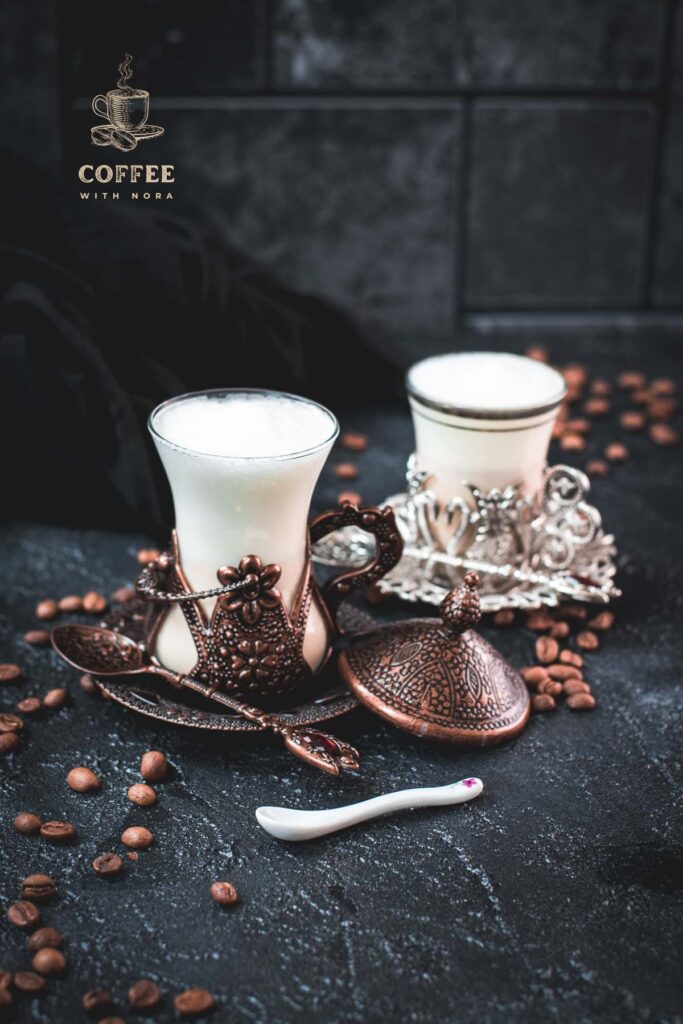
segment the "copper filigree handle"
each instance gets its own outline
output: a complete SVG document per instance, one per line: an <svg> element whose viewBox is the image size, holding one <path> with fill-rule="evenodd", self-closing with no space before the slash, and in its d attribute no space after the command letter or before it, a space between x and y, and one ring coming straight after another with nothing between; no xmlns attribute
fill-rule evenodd
<svg viewBox="0 0 683 1024"><path fill-rule="evenodd" d="M365 506L359 507L349 502L343 502L338 509L328 511L314 518L310 525L310 537L312 545L335 530L350 526L354 526L373 535L376 540L376 551L373 559L360 568L345 572L327 582L321 590L333 619L342 602L351 592L375 583L398 563L402 555L403 543L392 509L388 507Z"/></svg>

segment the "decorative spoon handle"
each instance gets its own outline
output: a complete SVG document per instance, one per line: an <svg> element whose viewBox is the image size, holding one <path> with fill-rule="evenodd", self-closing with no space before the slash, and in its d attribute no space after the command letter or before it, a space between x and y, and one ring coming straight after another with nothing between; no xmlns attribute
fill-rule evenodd
<svg viewBox="0 0 683 1024"><path fill-rule="evenodd" d="M483 791L483 782L477 778L467 778L461 781L440 787L410 789L386 794L357 803L337 808L310 811L276 807L259 807L256 811L257 822L268 832L278 838L291 841L300 841L319 837L393 811L426 806L440 806L466 802L478 796Z"/></svg>

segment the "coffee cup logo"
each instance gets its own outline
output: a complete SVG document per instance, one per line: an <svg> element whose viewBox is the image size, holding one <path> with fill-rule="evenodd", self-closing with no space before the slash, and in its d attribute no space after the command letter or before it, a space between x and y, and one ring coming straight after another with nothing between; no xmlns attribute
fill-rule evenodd
<svg viewBox="0 0 683 1024"><path fill-rule="evenodd" d="M112 146L126 153L134 150L139 142L160 136L165 131L162 127L148 124L149 110L149 91L136 89L128 84L132 76L132 55L126 54L118 69L119 77L116 87L103 94L95 96L92 103L92 111L108 123L91 127L91 139L94 144L100 146Z"/></svg>

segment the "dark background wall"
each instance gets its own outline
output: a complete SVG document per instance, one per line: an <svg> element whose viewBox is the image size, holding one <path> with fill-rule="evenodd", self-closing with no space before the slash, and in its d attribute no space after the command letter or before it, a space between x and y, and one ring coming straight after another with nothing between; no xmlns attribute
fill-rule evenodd
<svg viewBox="0 0 683 1024"><path fill-rule="evenodd" d="M588 334L617 342L635 335L680 339L683 328L683 16L675 0L342 0L122 0L114 6L80 0L37 0L32 4L5 5L2 55L6 87L0 96L5 141L71 183L79 163L94 152L89 139L91 97L114 86L117 65L126 49L135 56L135 84L152 92L151 121L165 126L164 138L148 144L144 159L176 164L175 210L204 201L227 239L298 288L330 297L345 306L402 358L467 342L542 341ZM112 163L123 155L105 149L93 154Z"/></svg>

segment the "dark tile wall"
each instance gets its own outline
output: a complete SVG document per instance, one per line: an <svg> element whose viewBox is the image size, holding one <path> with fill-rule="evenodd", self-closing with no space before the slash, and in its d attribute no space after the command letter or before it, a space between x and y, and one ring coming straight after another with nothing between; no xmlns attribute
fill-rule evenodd
<svg viewBox="0 0 683 1024"><path fill-rule="evenodd" d="M177 192L205 200L228 239L295 286L341 302L407 359L417 352L446 347L465 335L480 315L494 326L517 314L544 325L548 313L573 331L584 314L646 331L647 315L667 316L677 332L683 299L683 0L371 0L119 0L111 12L90 0L39 0L59 27L27 33L23 5L6 5L1 18L11 25L23 18L23 55L15 53L3 33L4 62L12 74L24 54L36 71L26 90L36 109L49 88L58 50L66 174L88 140L91 96L113 86L118 62L126 49L135 55L135 83L151 90L153 119L167 128L155 151L177 165ZM40 135L25 136L24 148L39 150ZM47 132L49 118L42 114L34 123Z"/></svg>

